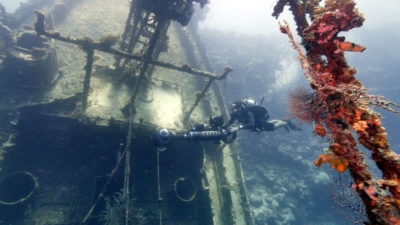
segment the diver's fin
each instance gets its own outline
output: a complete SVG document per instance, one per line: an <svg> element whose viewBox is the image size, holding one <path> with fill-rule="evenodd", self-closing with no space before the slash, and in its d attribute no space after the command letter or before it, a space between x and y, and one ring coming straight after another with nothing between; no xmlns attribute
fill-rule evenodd
<svg viewBox="0 0 400 225"><path fill-rule="evenodd" d="M296 125L290 120L285 120L287 124L287 127L291 129L291 130L295 130L298 131L303 130L303 129Z"/></svg>

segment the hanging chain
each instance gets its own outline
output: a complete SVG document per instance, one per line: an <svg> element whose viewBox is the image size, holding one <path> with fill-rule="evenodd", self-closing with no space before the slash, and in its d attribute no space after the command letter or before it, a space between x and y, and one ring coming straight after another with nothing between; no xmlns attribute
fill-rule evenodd
<svg viewBox="0 0 400 225"><path fill-rule="evenodd" d="M100 200L103 197L106 190L111 181L119 167L121 163L123 158L127 155L127 153L130 148L132 132L132 111L130 108L130 116L128 133L127 138L127 143L126 147L123 152L121 156L118 160L109 177L107 181L97 198L88 212L84 218L80 223L81 225L86 223L87 220L90 216L94 210Z"/></svg>
<svg viewBox="0 0 400 225"><path fill-rule="evenodd" d="M125 151L126 151L125 160L125 167L124 186L124 191L126 203L125 204L125 225L129 225L129 217L130 197L130 174L131 172L130 165L131 149L130 149L132 134L132 109L133 108L129 107L130 116L129 121L129 126L127 138L127 143Z"/></svg>
<svg viewBox="0 0 400 225"><path fill-rule="evenodd" d="M158 202L159 220L159 225L162 225L162 203L163 199L161 195L160 175L160 160L159 153L165 150L166 150L166 148L158 147L157 150L157 173L158 191Z"/></svg>

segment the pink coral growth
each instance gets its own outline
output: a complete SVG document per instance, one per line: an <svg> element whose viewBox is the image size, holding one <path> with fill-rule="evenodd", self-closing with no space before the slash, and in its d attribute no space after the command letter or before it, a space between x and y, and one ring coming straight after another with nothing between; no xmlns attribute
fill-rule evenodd
<svg viewBox="0 0 400 225"><path fill-rule="evenodd" d="M299 87L294 90L294 91L290 92L288 98L287 102L289 111L294 117L299 119L305 122L311 122L313 121L311 109L312 109L311 104L312 106L313 96L312 92L305 89L306 88Z"/></svg>
<svg viewBox="0 0 400 225"><path fill-rule="evenodd" d="M289 36L290 41L298 53L298 57L305 72L305 77L314 91L312 103L307 105L305 101L295 104L297 95L289 97L289 108L294 109L294 115L307 120L311 117L318 127L323 123L328 130L333 142L329 150L341 159L345 159L348 164L348 168L358 188L356 190L363 201L371 224L400 224L400 156L391 151L386 137L385 129L381 125L379 115L368 108L372 104L393 111L392 107L399 107L399 105L386 101L383 97L368 95L359 80L355 79L356 69L350 67L344 57L344 50L362 51L366 48L345 41L344 37L337 37L339 32L362 26L364 19L355 7L355 3L351 0L325 0L325 7L315 7L312 24L298 33L302 38L302 43L306 50L307 56L303 53L300 47L296 42L287 24L281 25L281 31ZM372 152L372 157L383 174L383 182L378 183L372 176L365 162L363 153L358 150L358 143L363 145ZM293 12L296 22L303 18L297 18L300 8ZM358 139L354 138L353 131L357 133ZM307 111L311 115L304 115ZM322 129L318 128L320 134ZM310 108L304 109L308 105Z"/></svg>

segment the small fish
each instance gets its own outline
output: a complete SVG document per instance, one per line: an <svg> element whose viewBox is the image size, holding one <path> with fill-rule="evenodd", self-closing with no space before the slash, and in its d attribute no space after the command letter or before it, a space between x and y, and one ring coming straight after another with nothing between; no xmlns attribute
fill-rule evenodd
<svg viewBox="0 0 400 225"><path fill-rule="evenodd" d="M359 45L356 44L351 42L342 42L339 44L339 48L342 50L347 51L359 52L363 52L366 48L366 47Z"/></svg>

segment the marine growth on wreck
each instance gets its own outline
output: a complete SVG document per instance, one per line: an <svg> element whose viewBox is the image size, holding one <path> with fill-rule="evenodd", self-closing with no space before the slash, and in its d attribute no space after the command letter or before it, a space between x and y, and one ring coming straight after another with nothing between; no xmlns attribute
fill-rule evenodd
<svg viewBox="0 0 400 225"><path fill-rule="evenodd" d="M365 50L363 46L346 41L339 33L362 26L364 19L361 13L357 10L355 2L351 0L326 0L324 6L319 5L321 1L314 1L280 0L275 7L273 16L278 17L285 5L289 5L296 21L298 34L301 38L306 54L295 41L287 22L282 23L280 27L281 31L288 36L293 46L298 53L298 57L305 72L305 76L313 91L311 94L301 90L296 90L289 96L289 111L296 117L304 121L315 123L315 134L323 137L328 135L331 143L328 153L322 155L314 162L317 166L329 162L333 168L340 172L344 172L347 167L353 179L353 188L359 195L364 203L369 220L367 224L400 224L400 156L390 149L385 128L381 126L381 116L369 107L376 106L394 112L400 105L387 101L384 97L369 95L359 80L355 77L356 69L349 66L344 56L345 51L361 52ZM364 155L359 149L359 143L370 150L374 161L382 173L382 178L378 180L374 179L364 160ZM311 25L307 21L306 16L311 17Z"/></svg>
<svg viewBox="0 0 400 225"><path fill-rule="evenodd" d="M206 126L210 115L223 113L224 99L214 81L224 79L233 69L227 65L218 75L205 66L206 54L201 54L198 32L184 28L189 23L196 7L200 10L209 1L205 0L84 0L31 0L16 11L20 19L6 13L0 3L0 158L1 162L0 181L0 223L45 225L52 224L216 224L252 224L242 173L236 147L233 143L221 145L218 141L205 143L178 142L165 146L158 146L154 135L165 128L175 133L189 132L193 122L199 122ZM9 179L19 181L22 176L29 191L16 197L15 201L7 196L18 183L10 184ZM19 208L11 208L20 203Z"/></svg>

